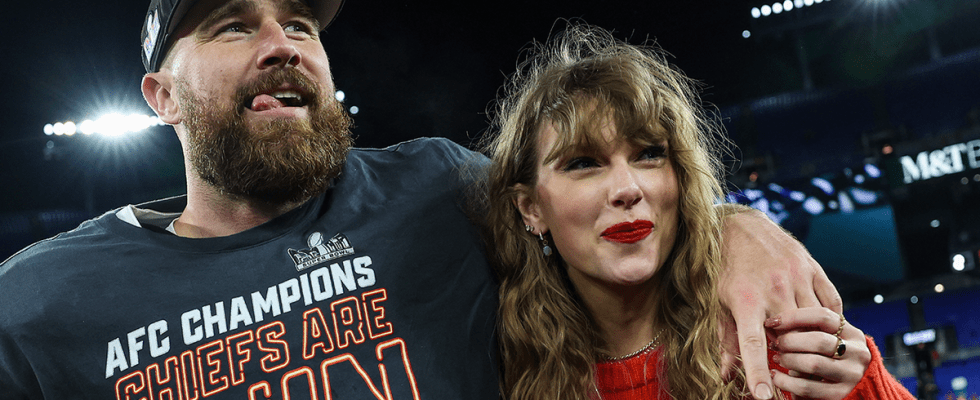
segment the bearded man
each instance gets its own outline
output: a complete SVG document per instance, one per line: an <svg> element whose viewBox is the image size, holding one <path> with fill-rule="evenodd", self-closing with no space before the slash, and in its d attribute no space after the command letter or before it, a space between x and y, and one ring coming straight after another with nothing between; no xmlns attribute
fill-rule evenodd
<svg viewBox="0 0 980 400"><path fill-rule="evenodd" d="M187 195L113 210L72 230L28 247L0 265L0 399L51 399L356 398L498 399L494 317L496 293L479 237L459 201L472 179L460 173L487 162L484 157L443 139L419 139L383 149L351 149L350 120L336 100L328 60L318 35L340 10L341 0L152 0L143 28L144 98L162 120L174 127L185 156ZM762 322L766 315L794 306L841 305L836 292L799 244L757 215L744 213L728 219L726 257L731 266L722 291L739 324L749 382L769 385Z"/></svg>

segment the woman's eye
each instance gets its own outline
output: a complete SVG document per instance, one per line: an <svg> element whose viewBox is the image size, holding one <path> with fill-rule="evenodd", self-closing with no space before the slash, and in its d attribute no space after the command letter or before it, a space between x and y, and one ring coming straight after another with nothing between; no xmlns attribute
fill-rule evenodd
<svg viewBox="0 0 980 400"><path fill-rule="evenodd" d="M598 165L594 159L587 157L578 157L572 159L564 165L563 171L568 171L584 169L594 167Z"/></svg>
<svg viewBox="0 0 980 400"><path fill-rule="evenodd" d="M638 158L640 160L649 160L658 159L666 157L666 147L663 145L653 145L655 146L650 146L644 149L639 153Z"/></svg>

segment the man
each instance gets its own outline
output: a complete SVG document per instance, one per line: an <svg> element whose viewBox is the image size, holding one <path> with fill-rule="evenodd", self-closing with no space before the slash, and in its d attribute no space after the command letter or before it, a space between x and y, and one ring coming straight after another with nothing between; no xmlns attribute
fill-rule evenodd
<svg viewBox="0 0 980 400"><path fill-rule="evenodd" d="M153 0L144 24L143 57L147 72L142 83L143 96L164 122L174 126L185 155L187 195L115 210L54 238L33 245L0 265L0 399L47 398L187 399L220 398L412 398L491 399L498 397L493 335L496 294L479 239L459 203L468 180L461 172L485 159L445 140L422 139L379 150L350 149L349 120L332 96L334 87L319 33L339 11L341 0ZM771 397L762 326L765 316L789 307L840 303L835 291L801 246L756 214L744 213L730 218L726 230L726 258L733 262L721 289L742 329L740 342L755 396Z"/></svg>

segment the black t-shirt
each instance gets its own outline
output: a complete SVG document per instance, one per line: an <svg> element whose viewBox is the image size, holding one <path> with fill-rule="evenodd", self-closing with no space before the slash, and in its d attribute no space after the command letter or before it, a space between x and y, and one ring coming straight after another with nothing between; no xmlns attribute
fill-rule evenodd
<svg viewBox="0 0 980 400"><path fill-rule="evenodd" d="M297 209L253 229L224 238L186 239L161 230L137 227L121 220L112 211L75 229L31 246L0 265L0 399L41 398L144 399L414 399L496 399L498 395L495 341L493 337L496 290L475 228L469 223L461 203L466 181L460 172L485 159L444 139L421 139L378 150L352 149L344 170L329 191ZM182 196L139 206L161 212L181 212L186 202Z"/></svg>

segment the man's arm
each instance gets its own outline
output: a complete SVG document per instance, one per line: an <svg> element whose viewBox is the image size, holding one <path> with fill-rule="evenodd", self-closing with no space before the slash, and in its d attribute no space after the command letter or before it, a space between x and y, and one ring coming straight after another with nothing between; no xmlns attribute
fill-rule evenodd
<svg viewBox="0 0 980 400"><path fill-rule="evenodd" d="M763 323L766 318L794 308L823 306L842 313L841 297L820 266L810 255L803 245L762 213L748 207L732 204L718 206L723 215L723 268L718 286L718 293L723 305L731 312L732 320L722 322L722 340L726 350L724 369L730 371L734 364L736 349L741 356L746 375L746 384L756 399L770 399L773 393L767 357L766 337ZM737 332L737 350L731 330L733 322Z"/></svg>

